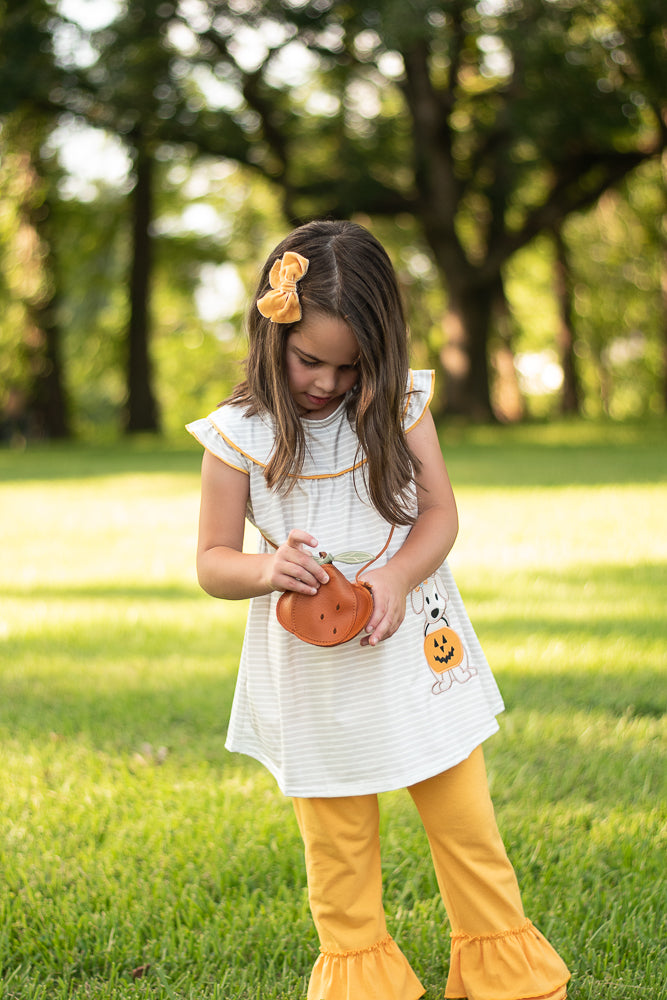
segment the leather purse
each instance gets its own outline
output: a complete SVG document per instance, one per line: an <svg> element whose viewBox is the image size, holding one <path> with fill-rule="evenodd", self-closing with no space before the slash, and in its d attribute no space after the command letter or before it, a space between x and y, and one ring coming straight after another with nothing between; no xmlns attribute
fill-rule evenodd
<svg viewBox="0 0 667 1000"><path fill-rule="evenodd" d="M332 564L335 558L347 562L360 561L359 556L366 558L368 554L344 553L337 557L320 552L320 562L326 565L330 581L321 585L314 596L290 591L283 592L277 603L276 612L279 623L288 631L304 642L314 645L328 647L339 645L348 641L360 633L368 623L373 611L373 600L370 586L359 581L359 576L384 553L390 542L393 532L393 526L387 541L380 552L364 564L357 572L353 584Z"/></svg>

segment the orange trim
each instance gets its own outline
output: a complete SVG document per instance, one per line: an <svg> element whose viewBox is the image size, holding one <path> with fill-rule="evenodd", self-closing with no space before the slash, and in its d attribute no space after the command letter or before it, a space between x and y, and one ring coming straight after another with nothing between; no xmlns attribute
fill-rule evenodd
<svg viewBox="0 0 667 1000"><path fill-rule="evenodd" d="M406 433L407 433L416 427L424 417L430 405L434 394L435 384L435 373L433 369L430 371L431 381L428 398L424 406L420 415L410 427L406 428ZM413 373L411 369L410 374L413 379ZM413 381L411 385L415 384ZM412 392L412 386L410 390ZM406 412L407 410L407 404L406 406Z"/></svg>
<svg viewBox="0 0 667 1000"><path fill-rule="evenodd" d="M207 419L209 424L214 430L225 442L231 448L255 464L265 468L265 464L256 459L237 445L222 432L215 424L209 416Z"/></svg>
<svg viewBox="0 0 667 1000"><path fill-rule="evenodd" d="M358 462L337 472L322 474L301 475L297 476L290 475L290 478L301 480L323 480L337 478L357 470L366 463L368 459L364 458ZM249 461L262 468L266 468L266 464L255 458L236 444L221 431L210 417L206 418L212 428L230 448L242 455ZM435 381L435 371L430 371L431 381L428 398L420 414L413 424L406 429L406 434L419 424L426 412L434 395ZM414 371L410 369L409 374L410 383L406 394L406 401L403 412L404 419L409 407L410 397L414 390ZM248 474L247 470L233 464L225 459L220 459L231 467ZM193 434L205 448L206 444Z"/></svg>
<svg viewBox="0 0 667 1000"><path fill-rule="evenodd" d="M210 425L214 430L225 442L230 447L256 465L262 468L266 468L266 464L255 458L237 445L221 431L210 418L207 418ZM359 468L368 461L364 458L359 462L338 472L326 474L321 474L290 476L292 478L307 480L315 480L335 478L339 477ZM232 463L228 462L228 464L235 468Z"/></svg>
<svg viewBox="0 0 667 1000"><path fill-rule="evenodd" d="M389 932L385 937L373 944L364 948L354 950L338 951L333 951L321 946L320 951L322 955L332 958L340 958L345 959L358 956L370 954L385 949L394 942Z"/></svg>
<svg viewBox="0 0 667 1000"><path fill-rule="evenodd" d="M470 935L464 932L452 933L450 935L452 942L464 941L466 942L500 940L512 937L519 937L524 935L535 927L530 920L526 919L523 924L518 927L485 935Z"/></svg>
<svg viewBox="0 0 667 1000"><path fill-rule="evenodd" d="M206 445L204 442L200 442L206 451L225 464L229 467L241 472L249 477L249 472L245 469L232 463L218 454L208 447Z"/></svg>
<svg viewBox="0 0 667 1000"><path fill-rule="evenodd" d="M408 407L409 409L410 397L414 389L414 371L411 369L409 369L409 375L410 383L408 388L406 392L406 399L403 411L403 419L407 415Z"/></svg>
<svg viewBox="0 0 667 1000"><path fill-rule="evenodd" d="M335 473L311 475L289 476L293 478L309 480L315 480L335 478L339 477L347 473L355 471L367 462L365 458L352 466Z"/></svg>
<svg viewBox="0 0 667 1000"><path fill-rule="evenodd" d="M249 475L248 471L242 467L238 466L223 458L209 447L206 444L198 435L186 428L191 435L202 445L205 451L206 451L222 462L230 467L247 475Z"/></svg>

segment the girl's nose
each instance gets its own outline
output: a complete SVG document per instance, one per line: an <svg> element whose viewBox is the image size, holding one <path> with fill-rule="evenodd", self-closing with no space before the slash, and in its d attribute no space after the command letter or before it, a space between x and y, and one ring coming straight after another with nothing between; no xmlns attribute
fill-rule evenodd
<svg viewBox="0 0 667 1000"><path fill-rule="evenodd" d="M335 389L336 381L336 374L333 369L325 368L318 369L316 384L317 388L322 391L324 395L331 393Z"/></svg>

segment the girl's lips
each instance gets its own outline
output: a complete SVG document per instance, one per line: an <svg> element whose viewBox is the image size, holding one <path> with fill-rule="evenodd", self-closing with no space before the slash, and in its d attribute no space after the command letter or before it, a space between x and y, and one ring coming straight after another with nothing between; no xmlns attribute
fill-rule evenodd
<svg viewBox="0 0 667 1000"><path fill-rule="evenodd" d="M310 394L306 394L306 397L311 404L315 406L323 406L329 403L332 397L320 397L314 396Z"/></svg>

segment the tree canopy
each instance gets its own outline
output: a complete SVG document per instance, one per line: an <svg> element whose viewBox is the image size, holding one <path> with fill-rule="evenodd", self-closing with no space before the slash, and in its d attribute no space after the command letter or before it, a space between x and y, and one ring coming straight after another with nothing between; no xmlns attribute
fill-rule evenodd
<svg viewBox="0 0 667 1000"><path fill-rule="evenodd" d="M449 411L487 418L492 412L492 361L500 343L511 352L513 306L506 291L508 265L540 236L551 235L560 247L569 223L648 161L660 161L666 134L665 12L659 0L450 0L391 0L353 5L324 0L127 1L108 25L90 31L44 0L26 0L1 11L0 42L10 55L0 72L2 143L8 153L27 120L37 137L30 152L30 167L42 181L44 211L30 216L43 248L40 265L54 294L40 303L52 318L43 335L50 373L59 371L57 318L68 311L56 294L68 281L56 272L59 253L69 259L66 237L41 222L58 217L58 178L44 150L49 133L64 122L80 121L120 139L132 162L132 189L109 192L118 207L89 215L91 226L113 217L114 278L126 291L125 331L115 344L125 356L127 425L130 430L158 429L160 418L156 397L152 329L163 324L155 315L156 275L175 256L191 283L205 255L219 263L235 255L241 264L262 240L252 236L244 250L229 245L229 233L179 243L159 223L176 194L168 164L235 163L279 195L285 226L316 216L362 216L393 237L387 226L410 227L438 274L444 319L429 349L445 370L443 405ZM281 229L276 209L264 231ZM125 255L125 277L117 267Z"/></svg>

